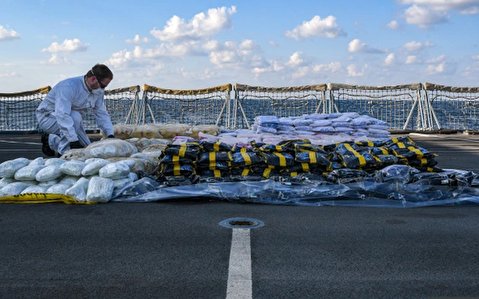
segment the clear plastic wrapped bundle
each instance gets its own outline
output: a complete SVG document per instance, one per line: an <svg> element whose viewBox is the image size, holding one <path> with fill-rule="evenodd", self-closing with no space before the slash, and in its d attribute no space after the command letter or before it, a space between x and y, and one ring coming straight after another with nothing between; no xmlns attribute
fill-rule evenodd
<svg viewBox="0 0 479 299"><path fill-rule="evenodd" d="M116 139L105 139L100 141L94 142L87 146L84 151L88 153L89 157L100 158L106 159L113 157L128 157L133 154L138 152L138 149L132 144L124 140Z"/></svg>
<svg viewBox="0 0 479 299"><path fill-rule="evenodd" d="M45 167L43 164L30 164L18 170L17 170L14 176L15 180L22 181L34 181L38 172Z"/></svg>
<svg viewBox="0 0 479 299"><path fill-rule="evenodd" d="M116 162L110 163L102 167L99 171L99 176L105 178L113 179L117 179L124 178L128 176L130 172L130 167L126 162L122 161L120 161Z"/></svg>
<svg viewBox="0 0 479 299"><path fill-rule="evenodd" d="M60 167L64 163L56 165L50 163L49 166L47 166L38 171L35 176L35 180L39 182L45 182L57 179L63 175L63 173Z"/></svg>
<svg viewBox="0 0 479 299"><path fill-rule="evenodd" d="M85 162L76 160L72 160L66 162L60 166L60 170L61 170L63 174L71 176L80 176L82 175L82 171L86 164Z"/></svg>
<svg viewBox="0 0 479 299"><path fill-rule="evenodd" d="M100 158L93 158L85 161L85 165L82 170L81 173L82 176L90 176L97 175L102 167L110 163L108 160Z"/></svg>
<svg viewBox="0 0 479 299"><path fill-rule="evenodd" d="M65 194L67 189L68 189L72 186L70 185L60 184L56 184L54 185L49 187L45 192L45 193L56 194Z"/></svg>
<svg viewBox="0 0 479 299"><path fill-rule="evenodd" d="M65 191L65 194L73 197L79 201L86 201L87 190L88 190L89 179L82 177L80 178L79 178L77 182Z"/></svg>
<svg viewBox="0 0 479 299"><path fill-rule="evenodd" d="M0 191L0 195L17 195L19 194L28 187L32 185L31 183L23 182L13 182L3 187Z"/></svg>
<svg viewBox="0 0 479 299"><path fill-rule="evenodd" d="M24 189L20 194L38 193L45 193L47 189L47 187L38 185L31 185Z"/></svg>
<svg viewBox="0 0 479 299"><path fill-rule="evenodd" d="M101 202L105 203L111 200L113 192L114 186L112 179L95 176L90 179L87 192L86 201Z"/></svg>
<svg viewBox="0 0 479 299"><path fill-rule="evenodd" d="M18 170L26 166L30 163L30 160L29 160L25 158L16 158L18 159L9 160L4 162L0 164L0 177L5 178L13 178L17 170Z"/></svg>

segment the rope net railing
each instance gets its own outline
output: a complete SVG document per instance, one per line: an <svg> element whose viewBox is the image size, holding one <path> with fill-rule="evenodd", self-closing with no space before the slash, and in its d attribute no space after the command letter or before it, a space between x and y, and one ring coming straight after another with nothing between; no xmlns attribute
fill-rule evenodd
<svg viewBox="0 0 479 299"><path fill-rule="evenodd" d="M202 89L186 90L166 89L148 85L144 85L143 90L143 100L142 105L138 111L139 118L137 124L152 123L181 123L193 125L208 124L213 124L226 127L230 127L231 112L230 101L232 86L230 83L224 85Z"/></svg>
<svg viewBox="0 0 479 299"><path fill-rule="evenodd" d="M451 130L461 130L479 131L479 88L475 87L456 87L440 85L429 83L424 83L423 88L425 96L433 109L434 113L433 117L434 117L438 127Z"/></svg>
<svg viewBox="0 0 479 299"><path fill-rule="evenodd" d="M204 124L214 124L230 129L251 128L257 115L275 115L279 117L296 116L314 113L355 112L372 116L388 123L393 131L430 131L434 130L479 131L479 87L456 87L425 83L390 86L365 86L329 83L324 84L289 87L267 87L238 84L227 84L210 88L186 90L168 89L145 85L141 89L139 85L105 91L105 103L112 119L113 124L129 124L138 125L154 123L181 123L193 125ZM48 86L36 90L14 93L0 93L0 131L5 132L13 131L36 132L38 127L34 111L52 88ZM84 125L87 130L98 130L93 113L88 111L84 120Z"/></svg>
<svg viewBox="0 0 479 299"><path fill-rule="evenodd" d="M356 112L360 114L366 114L378 119L382 120L388 123L393 130L412 130L423 129L426 127L422 120L422 114L424 114L423 103L420 96L421 84L414 84L390 86L363 86L342 84L328 83L329 97L336 112Z"/></svg>
<svg viewBox="0 0 479 299"><path fill-rule="evenodd" d="M251 128L256 116L265 115L274 115L279 117L300 116L304 114L319 113L326 113L331 112L331 107L326 97L326 84L289 87L270 87L252 86L241 84L235 84L234 90L235 94L232 109L232 128Z"/></svg>
<svg viewBox="0 0 479 299"><path fill-rule="evenodd" d="M135 124L135 113L139 104L140 106L141 99L138 97L141 90L139 85L105 91L105 103L107 110L109 113L113 124ZM97 130L98 128L96 124L94 114L89 110L84 119L84 127L88 130Z"/></svg>
<svg viewBox="0 0 479 299"><path fill-rule="evenodd" d="M0 93L0 131L33 131L37 130L37 122L35 114L35 110L46 95L51 89L50 85L36 90L14 93Z"/></svg>

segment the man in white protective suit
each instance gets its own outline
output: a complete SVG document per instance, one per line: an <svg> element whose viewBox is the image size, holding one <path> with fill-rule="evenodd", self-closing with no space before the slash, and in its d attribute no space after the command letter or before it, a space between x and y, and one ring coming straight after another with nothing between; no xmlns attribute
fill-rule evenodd
<svg viewBox="0 0 479 299"><path fill-rule="evenodd" d="M108 138L114 138L114 131L110 116L106 108L104 97L104 90L113 78L113 73L106 65L100 64L96 64L83 76L69 78L62 81L55 85L40 104L36 110L36 115L41 133L42 151L47 156L59 156L64 154L68 149L87 147L91 142L83 126L83 118L86 112L91 109L95 117L96 122L98 126Z"/></svg>

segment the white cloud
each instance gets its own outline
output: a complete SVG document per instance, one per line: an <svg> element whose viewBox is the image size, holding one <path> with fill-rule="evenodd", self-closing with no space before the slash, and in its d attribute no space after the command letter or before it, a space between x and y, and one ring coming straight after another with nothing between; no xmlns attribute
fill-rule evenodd
<svg viewBox="0 0 479 299"><path fill-rule="evenodd" d="M405 14L406 22L410 24L417 25L424 28L432 25L446 22L448 18L446 11L440 11L426 8L426 7L414 5L405 10Z"/></svg>
<svg viewBox="0 0 479 299"><path fill-rule="evenodd" d="M222 7L209 9L206 14L203 12L196 14L190 21L186 21L176 15L170 18L162 30L158 29L152 29L150 32L153 36L161 41L173 41L185 39L198 39L214 35L220 31L230 27L231 25L231 17L236 11L236 6L231 6L230 8Z"/></svg>
<svg viewBox="0 0 479 299"><path fill-rule="evenodd" d="M364 76L365 70L367 67L367 65L360 69L354 64L351 64L347 66L347 70L348 76L353 77L360 77Z"/></svg>
<svg viewBox="0 0 479 299"><path fill-rule="evenodd" d="M444 55L440 55L440 56L433 58L426 62L428 63L427 70L426 70L428 74L437 74L444 73L446 70L447 63L446 60L446 56Z"/></svg>
<svg viewBox="0 0 479 299"><path fill-rule="evenodd" d="M341 63L339 62L332 62L328 64L322 64L314 65L312 69L314 73L320 73L327 72L334 73L338 72L341 68Z"/></svg>
<svg viewBox="0 0 479 299"><path fill-rule="evenodd" d="M88 47L88 45L87 44L83 44L78 38L73 38L75 39L65 39L62 44L56 43L58 42L54 42L47 48L45 48L41 51L53 53L66 52L79 52L86 51Z"/></svg>
<svg viewBox="0 0 479 299"><path fill-rule="evenodd" d="M126 42L130 44L135 44L137 45L143 43L148 43L148 41L149 41L147 37L142 37L138 34L136 34L133 39L127 39Z"/></svg>
<svg viewBox="0 0 479 299"><path fill-rule="evenodd" d="M365 43L358 39L354 39L350 41L348 45L348 51L351 53L384 53L381 50L373 48L369 46Z"/></svg>
<svg viewBox="0 0 479 299"><path fill-rule="evenodd" d="M366 44L362 42L358 39L354 39L350 41L348 45L348 51L352 53L360 52L361 51L366 47Z"/></svg>
<svg viewBox="0 0 479 299"><path fill-rule="evenodd" d="M296 67L300 66L304 64L304 59L301 57L302 53L300 52L294 52L289 58L287 65L291 67Z"/></svg>
<svg viewBox="0 0 479 299"><path fill-rule="evenodd" d="M345 34L336 23L336 18L331 15L323 19L319 16L314 16L310 21L305 21L300 25L291 30L286 32L285 35L290 38L299 39L314 37L321 37L334 38L340 35L345 35Z"/></svg>
<svg viewBox="0 0 479 299"><path fill-rule="evenodd" d="M392 30L395 30L399 28L399 23L395 20L393 20L391 21L386 25Z"/></svg>
<svg viewBox="0 0 479 299"><path fill-rule="evenodd" d="M425 42L423 43L416 41L411 41L404 44L404 48L406 48L406 50L411 52L423 50L425 48L430 47L433 45L429 42Z"/></svg>
<svg viewBox="0 0 479 299"><path fill-rule="evenodd" d="M448 21L449 16L452 11L456 11L462 14L468 14L470 15L479 13L479 0L449 0L451 1L443 0L400 0L401 3L410 5L405 11L405 18L407 23L419 26L420 27L427 27Z"/></svg>
<svg viewBox="0 0 479 299"><path fill-rule="evenodd" d="M20 37L16 31L12 29L13 30L9 30L1 25L0 26L0 41L17 39L20 38Z"/></svg>
<svg viewBox="0 0 479 299"><path fill-rule="evenodd" d="M48 62L48 64L55 64L55 65L68 63L69 62L66 58L62 56L57 54L58 53L53 53L49 59Z"/></svg>
<svg viewBox="0 0 479 299"><path fill-rule="evenodd" d="M406 62L404 63L409 64L413 64L417 62L417 56L413 55L409 55L408 57L407 55Z"/></svg>
<svg viewBox="0 0 479 299"><path fill-rule="evenodd" d="M389 53L386 57L384 61L384 64L388 66L394 63L395 59L395 54L393 53Z"/></svg>

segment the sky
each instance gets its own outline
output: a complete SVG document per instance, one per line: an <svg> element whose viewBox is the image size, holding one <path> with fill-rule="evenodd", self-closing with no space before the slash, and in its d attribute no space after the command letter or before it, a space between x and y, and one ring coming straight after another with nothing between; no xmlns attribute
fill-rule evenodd
<svg viewBox="0 0 479 299"><path fill-rule="evenodd" d="M144 84L173 89L198 89L233 83L272 87L333 83L369 85L392 85L425 82L454 86L479 86L479 0L371 0L353 1L337 0L253 1L249 0L227 1L99 0L95 1L47 0L0 0L0 92L20 92L54 85L65 78L83 75L96 63L104 63L112 69L115 77L108 88L117 88Z"/></svg>

